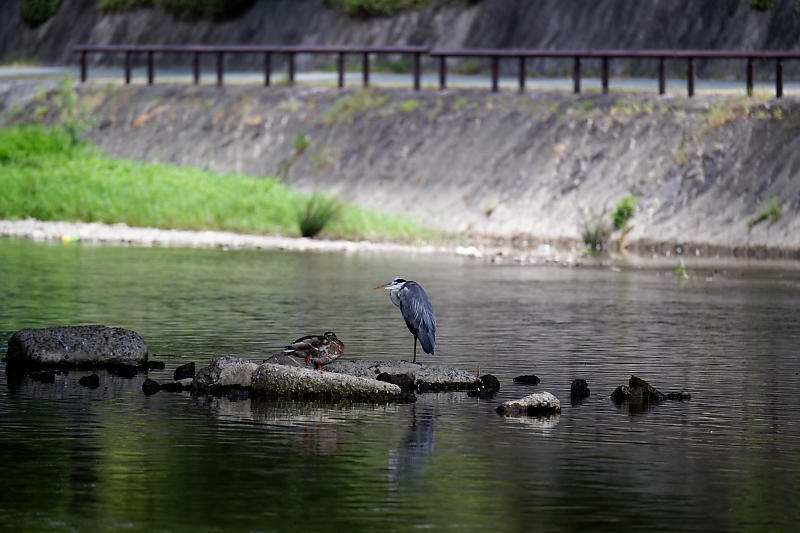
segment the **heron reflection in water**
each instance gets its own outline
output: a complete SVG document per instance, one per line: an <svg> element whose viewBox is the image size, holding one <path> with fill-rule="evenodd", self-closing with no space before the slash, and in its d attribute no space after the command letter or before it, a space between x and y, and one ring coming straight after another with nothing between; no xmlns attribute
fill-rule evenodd
<svg viewBox="0 0 800 533"><path fill-rule="evenodd" d="M408 281L402 278L396 278L391 281L375 288L389 290L390 299L394 305L400 308L402 315L409 330L414 335L414 355L413 362L416 362L416 356L417 340L420 343L424 352L433 355L435 342L436 319L432 305L427 295L421 286L416 281Z"/></svg>

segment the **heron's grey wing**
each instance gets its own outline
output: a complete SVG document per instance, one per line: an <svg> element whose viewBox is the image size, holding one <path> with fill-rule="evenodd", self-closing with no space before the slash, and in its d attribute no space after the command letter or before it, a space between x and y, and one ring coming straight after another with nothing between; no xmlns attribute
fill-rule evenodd
<svg viewBox="0 0 800 533"><path fill-rule="evenodd" d="M407 282L398 292L398 298L401 304L400 308L409 330L418 338L425 352L432 355L435 342L436 319L433 308L425 292L420 285L415 282Z"/></svg>

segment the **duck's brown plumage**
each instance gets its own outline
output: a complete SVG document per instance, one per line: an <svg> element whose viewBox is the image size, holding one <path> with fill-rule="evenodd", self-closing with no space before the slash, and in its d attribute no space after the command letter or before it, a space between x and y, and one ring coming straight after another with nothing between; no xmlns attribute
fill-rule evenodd
<svg viewBox="0 0 800 533"><path fill-rule="evenodd" d="M344 346L343 342L339 340L333 332L327 332L322 335L317 336L313 335L303 337L293 342L284 349L284 353L304 358L306 366L311 362L318 370L322 370L322 365L327 365L340 357L344 350Z"/></svg>

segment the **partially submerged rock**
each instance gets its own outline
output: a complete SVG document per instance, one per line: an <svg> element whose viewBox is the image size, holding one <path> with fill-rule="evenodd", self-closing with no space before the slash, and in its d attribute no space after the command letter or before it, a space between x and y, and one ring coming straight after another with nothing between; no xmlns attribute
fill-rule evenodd
<svg viewBox="0 0 800 533"><path fill-rule="evenodd" d="M102 367L114 365L143 365L147 360L147 346L141 337L133 331L121 328L111 328L100 325L91 326L70 326L20 330L13 334L8 345L7 364L14 366L59 367Z"/></svg>
<svg viewBox="0 0 800 533"><path fill-rule="evenodd" d="M559 400L552 394L548 392L541 392L532 394L520 399L516 400L507 401L498 406L497 412L504 415L516 415L545 416L560 413L561 409Z"/></svg>
<svg viewBox="0 0 800 533"><path fill-rule="evenodd" d="M480 381L481 383L478 389L469 391L467 396L485 399L494 397L500 389L500 382L494 375L486 374L480 377Z"/></svg>
<svg viewBox="0 0 800 533"><path fill-rule="evenodd" d="M153 395L161 390L160 384L154 380L148 378L144 381L142 385L142 389L143 393L147 396Z"/></svg>
<svg viewBox="0 0 800 533"><path fill-rule="evenodd" d="M202 392L221 393L230 388L250 388L254 373L259 365L247 359L229 356L213 359L209 365L197 372L193 382L193 387L197 390Z"/></svg>
<svg viewBox="0 0 800 533"><path fill-rule="evenodd" d="M590 390L587 381L584 379L576 379L571 383L570 396L571 402L578 403L590 396Z"/></svg>
<svg viewBox="0 0 800 533"><path fill-rule="evenodd" d="M337 401L372 402L389 402L399 400L402 394L401 388L396 385L377 380L331 372L326 372L304 368L298 368L268 363L264 363L258 367L252 379L252 390L255 395L272 398Z"/></svg>
<svg viewBox="0 0 800 533"><path fill-rule="evenodd" d="M634 375L631 375L628 386L619 386L611 395L612 400L618 403L629 402L632 407L646 407L663 401L669 399L674 399L678 400L689 399L691 396L688 392L674 393L667 395L663 393L644 380Z"/></svg>
<svg viewBox="0 0 800 533"><path fill-rule="evenodd" d="M393 375L400 374L407 374L413 377L417 392L465 391L477 389L481 383L478 377L466 371L452 367L414 363L406 361L344 361L338 360L326 366L328 371L359 377L374 379L380 374L385 373Z"/></svg>
<svg viewBox="0 0 800 533"><path fill-rule="evenodd" d="M407 374L391 374L384 372L375 377L376 380L397 385L401 390L403 394L402 400L405 401L412 402L416 400L415 392L416 390L416 384L413 375Z"/></svg>
<svg viewBox="0 0 800 533"><path fill-rule="evenodd" d="M93 374L81 377L78 382L81 386L91 389L95 389L98 388L100 383L99 377L95 372Z"/></svg>
<svg viewBox="0 0 800 533"><path fill-rule="evenodd" d="M291 356L287 354L283 353L276 353L269 358L263 361L264 363L268 363L281 365L295 367L301 367L303 366L298 360Z"/></svg>
<svg viewBox="0 0 800 533"><path fill-rule="evenodd" d="M536 385L540 383L540 379L538 376L530 374L532 375L522 375L514 377L513 380L514 383L533 385Z"/></svg>
<svg viewBox="0 0 800 533"><path fill-rule="evenodd" d="M194 378L196 370L195 369L195 362L191 362L179 366L174 370L173 375L173 380L177 381L188 378Z"/></svg>

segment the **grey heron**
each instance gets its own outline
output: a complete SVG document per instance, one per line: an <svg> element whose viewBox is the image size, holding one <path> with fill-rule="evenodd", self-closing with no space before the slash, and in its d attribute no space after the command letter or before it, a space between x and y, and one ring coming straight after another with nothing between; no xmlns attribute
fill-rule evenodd
<svg viewBox="0 0 800 533"><path fill-rule="evenodd" d="M417 340L426 354L434 354L436 320L433 308L427 295L421 286L414 281L408 281L402 278L396 278L391 281L375 288L389 290L390 299L394 305L400 308L402 315L409 330L414 335L414 363L416 359Z"/></svg>

